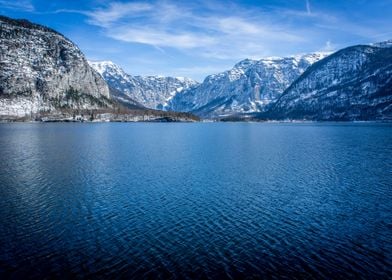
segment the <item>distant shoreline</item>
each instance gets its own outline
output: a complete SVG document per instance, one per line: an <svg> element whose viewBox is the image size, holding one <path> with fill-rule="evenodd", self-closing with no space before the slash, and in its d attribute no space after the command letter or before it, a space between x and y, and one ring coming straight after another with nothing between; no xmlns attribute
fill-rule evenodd
<svg viewBox="0 0 392 280"><path fill-rule="evenodd" d="M132 121L134 120L76 120L62 119L40 120L19 120L21 119L0 120L0 124L21 123L84 123L88 124L97 123L252 123L275 124L325 124L329 123L342 124L357 124L378 123L391 124L392 120L376 120L356 121L358 120L350 121L343 121L321 120L292 120L280 121L276 120L272 121L230 121L208 120L176 120L164 118L159 119L143 120Z"/></svg>

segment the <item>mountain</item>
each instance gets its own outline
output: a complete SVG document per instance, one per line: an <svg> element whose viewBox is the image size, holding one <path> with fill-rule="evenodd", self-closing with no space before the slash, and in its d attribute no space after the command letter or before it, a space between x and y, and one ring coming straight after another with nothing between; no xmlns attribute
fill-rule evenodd
<svg viewBox="0 0 392 280"><path fill-rule="evenodd" d="M133 109L147 109L147 108L135 100L126 95L124 95L121 91L111 87L109 87L110 96L113 101L116 101L117 104L126 108Z"/></svg>
<svg viewBox="0 0 392 280"><path fill-rule="evenodd" d="M345 48L312 65L291 85L269 109L266 113L260 114L258 118L279 119L333 120L392 120L392 41L388 41L371 45L361 45Z"/></svg>
<svg viewBox="0 0 392 280"><path fill-rule="evenodd" d="M83 54L76 45L59 33L49 28L23 20L18 20L0 16L0 117L13 116L18 117L42 112L54 111L62 109L97 109L111 106L110 95L108 86L98 73L90 67Z"/></svg>
<svg viewBox="0 0 392 280"><path fill-rule="evenodd" d="M228 116L244 116L259 120L271 119L276 120L288 119L311 120L392 120L392 40L370 45L359 45L343 49L333 54L318 53L282 58L267 58L259 60L246 59L238 63L230 70L214 75L210 75L200 84L188 78L182 78L151 76L146 77L132 76L110 61L88 62L76 45L59 33L49 28L23 20L18 20L0 16L0 120L19 119L38 119L43 116L49 120L74 120L78 118L85 120L113 120L117 121L152 120L174 121L197 120L193 115L158 111L153 109L190 112L206 118L224 118Z"/></svg>
<svg viewBox="0 0 392 280"><path fill-rule="evenodd" d="M167 107L171 110L191 112L204 117L216 117L241 113L262 112L266 105L276 100L292 82L296 79L311 65L315 62L327 56L327 53L313 53L304 55L282 58L277 57L254 60L247 59L242 61L237 64L230 70L217 74L208 76L201 84L192 87L175 95L170 101Z"/></svg>
<svg viewBox="0 0 392 280"><path fill-rule="evenodd" d="M126 73L122 68L110 61L101 61L97 62L89 61L90 66L94 68L105 80L111 88L115 89L118 93L122 93L124 95L118 95L119 98L125 99L129 98L148 108L157 109L165 109L169 101L177 94L190 87L199 84L190 78L176 77L146 76L147 77L139 76L133 76Z"/></svg>

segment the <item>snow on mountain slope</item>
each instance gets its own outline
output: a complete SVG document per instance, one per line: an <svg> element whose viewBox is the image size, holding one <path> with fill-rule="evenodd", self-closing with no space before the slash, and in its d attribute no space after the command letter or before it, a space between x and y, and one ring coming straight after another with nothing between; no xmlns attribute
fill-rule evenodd
<svg viewBox="0 0 392 280"><path fill-rule="evenodd" d="M272 105L268 112L263 116L272 119L297 119L320 120L392 120L392 42L388 41L367 46L363 45L354 46L341 50L318 62L313 65L283 93L276 103Z"/></svg>
<svg viewBox="0 0 392 280"><path fill-rule="evenodd" d="M20 116L30 115L42 111L54 111L61 108L78 109L89 109L110 106L109 91L107 84L88 64L82 52L71 41L52 29L23 20L17 20L0 16L0 116Z"/></svg>
<svg viewBox="0 0 392 280"><path fill-rule="evenodd" d="M313 53L311 54L301 55L283 58L276 57L266 58L259 60L253 60L247 59L238 63L230 70L218 74L207 76L203 83L192 87L180 93L175 95L168 105L168 109L175 111L185 111L194 113L204 117L215 117L241 113L260 112L268 104L276 100L291 83L296 79L311 65L315 62L327 56L327 53Z"/></svg>
<svg viewBox="0 0 392 280"><path fill-rule="evenodd" d="M133 99L147 108L158 109L165 109L169 101L177 94L185 89L198 84L197 82L191 79L182 77L142 76L133 76L126 73L117 65L110 61L99 61L97 62L89 61L89 64L105 79L109 86L124 94L126 96Z"/></svg>

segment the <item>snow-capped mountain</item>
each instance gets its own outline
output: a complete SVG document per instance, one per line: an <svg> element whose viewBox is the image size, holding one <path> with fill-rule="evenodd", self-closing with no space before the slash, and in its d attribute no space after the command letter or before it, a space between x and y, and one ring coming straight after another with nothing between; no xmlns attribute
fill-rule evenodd
<svg viewBox="0 0 392 280"><path fill-rule="evenodd" d="M167 107L171 110L192 112L204 117L215 117L243 113L258 112L262 111L265 106L277 99L292 82L296 79L311 65L315 62L327 56L329 53L314 53L310 54L282 58L276 57L254 60L247 59L242 61L237 64L230 70L218 74L207 76L203 83L175 95L169 103Z"/></svg>
<svg viewBox="0 0 392 280"><path fill-rule="evenodd" d="M111 88L113 88L124 95L123 97L131 98L144 106L148 108L157 109L165 109L169 101L177 94L190 87L199 84L190 78L176 77L148 76L133 76L126 73L122 68L110 61L101 61L97 62L89 61L89 63L105 80Z"/></svg>
<svg viewBox="0 0 392 280"><path fill-rule="evenodd" d="M23 20L17 20L6 17L0 15L0 116L21 116L30 115L42 111L53 111L61 108L78 109L89 109L110 106L109 93L109 88L101 76L89 66L84 56L77 46L62 35L52 29Z"/></svg>
<svg viewBox="0 0 392 280"><path fill-rule="evenodd" d="M320 120L392 120L392 47L391 40L367 46L361 45L345 48L310 66L307 71L289 87L269 110L263 117L271 119L297 119Z"/></svg>

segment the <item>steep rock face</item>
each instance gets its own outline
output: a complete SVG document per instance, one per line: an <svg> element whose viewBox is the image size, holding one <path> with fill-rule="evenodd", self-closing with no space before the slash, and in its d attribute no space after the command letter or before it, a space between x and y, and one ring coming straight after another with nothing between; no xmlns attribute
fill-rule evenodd
<svg viewBox="0 0 392 280"><path fill-rule="evenodd" d="M298 79L291 85L270 109L266 116L273 119L297 119L320 120L392 120L392 45L390 41L367 46L361 45L351 47L341 50L314 64Z"/></svg>
<svg viewBox="0 0 392 280"><path fill-rule="evenodd" d="M174 111L185 111L192 112L205 117L214 117L242 113L260 112L264 109L266 105L277 99L289 85L305 71L310 65L328 55L327 53L315 53L306 55L283 58L269 58L258 60L244 60L235 65L232 69L215 75L210 75L200 85L192 87L176 95L169 103L168 108Z"/></svg>
<svg viewBox="0 0 392 280"><path fill-rule="evenodd" d="M98 108L110 106L109 93L109 88L101 76L89 66L83 54L73 43L57 32L49 28L22 20L16 20L0 16L0 115L21 116L44 111L52 111L60 108L81 109Z"/></svg>
<svg viewBox="0 0 392 280"><path fill-rule="evenodd" d="M169 100L170 101L176 94L198 83L190 78L176 77L146 76L147 77L137 76L132 76L124 72L124 70L117 65L110 61L101 61L97 62L89 61L90 65L105 79L109 86L115 89L119 92L123 93L123 98L130 98L148 108L155 109L165 109Z"/></svg>

